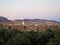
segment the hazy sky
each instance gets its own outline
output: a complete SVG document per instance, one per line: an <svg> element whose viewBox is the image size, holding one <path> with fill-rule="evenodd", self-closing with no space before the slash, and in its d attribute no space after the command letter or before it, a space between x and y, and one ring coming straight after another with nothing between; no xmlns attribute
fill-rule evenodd
<svg viewBox="0 0 60 45"><path fill-rule="evenodd" d="M34 19L35 18L44 19L55 20L60 21L60 0L0 0L0 16L2 16L6 17L10 19L22 19L29 18L27 19L31 18Z"/></svg>

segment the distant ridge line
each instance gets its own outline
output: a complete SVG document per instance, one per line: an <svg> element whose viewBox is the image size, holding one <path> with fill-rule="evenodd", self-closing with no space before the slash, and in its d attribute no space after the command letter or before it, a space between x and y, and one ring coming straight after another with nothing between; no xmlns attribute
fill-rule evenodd
<svg viewBox="0 0 60 45"><path fill-rule="evenodd" d="M0 22L5 23L16 21L20 21L31 22L42 23L47 23L51 22L60 24L60 22L52 20L40 19L21 19L9 20L8 18L0 16Z"/></svg>

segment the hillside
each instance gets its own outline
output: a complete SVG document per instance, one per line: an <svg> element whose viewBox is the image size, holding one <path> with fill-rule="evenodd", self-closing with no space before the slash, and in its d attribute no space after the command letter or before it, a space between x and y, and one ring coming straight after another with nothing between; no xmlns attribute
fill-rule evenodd
<svg viewBox="0 0 60 45"><path fill-rule="evenodd" d="M7 23L11 21L7 19L9 18L7 18L0 16L0 22L5 23Z"/></svg>

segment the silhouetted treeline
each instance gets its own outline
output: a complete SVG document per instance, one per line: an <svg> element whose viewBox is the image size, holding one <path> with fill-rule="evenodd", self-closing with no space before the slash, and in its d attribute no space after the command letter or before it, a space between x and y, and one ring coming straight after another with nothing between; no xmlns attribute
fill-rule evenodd
<svg viewBox="0 0 60 45"><path fill-rule="evenodd" d="M44 31L40 32L32 31L34 30L30 31L26 31L22 32L16 29L6 30L8 29L1 29L0 32L0 45L60 45L60 30L54 30L48 29Z"/></svg>

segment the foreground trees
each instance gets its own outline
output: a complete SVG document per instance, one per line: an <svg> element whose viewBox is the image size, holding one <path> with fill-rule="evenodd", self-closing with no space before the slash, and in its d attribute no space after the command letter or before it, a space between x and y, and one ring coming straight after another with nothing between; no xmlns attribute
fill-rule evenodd
<svg viewBox="0 0 60 45"><path fill-rule="evenodd" d="M45 31L41 32L37 32L32 30L33 31L28 31L22 32L18 30L14 29L10 30L5 29L1 29L0 32L0 45L60 45L60 30L57 30L53 31L49 29L48 29Z"/></svg>

